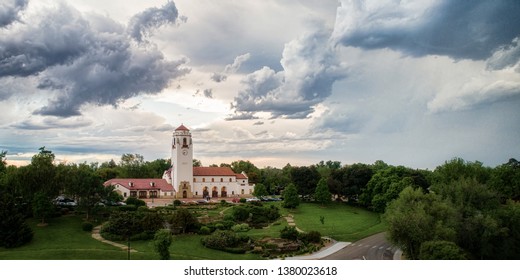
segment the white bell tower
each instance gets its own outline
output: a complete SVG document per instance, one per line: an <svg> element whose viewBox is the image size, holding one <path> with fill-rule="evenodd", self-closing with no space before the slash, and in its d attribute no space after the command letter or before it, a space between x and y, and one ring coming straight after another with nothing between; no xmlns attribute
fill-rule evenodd
<svg viewBox="0 0 520 280"><path fill-rule="evenodd" d="M172 171L172 185L176 193L176 198L193 198L193 150L191 133L183 124L174 130L172 141L172 150L171 161L173 166Z"/></svg>

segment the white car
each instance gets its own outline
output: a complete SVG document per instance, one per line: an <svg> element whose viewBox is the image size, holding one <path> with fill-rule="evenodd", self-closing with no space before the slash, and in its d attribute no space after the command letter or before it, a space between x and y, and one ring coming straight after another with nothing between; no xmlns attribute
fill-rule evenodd
<svg viewBox="0 0 520 280"><path fill-rule="evenodd" d="M261 200L255 197L251 198L246 199L246 203L247 202L262 201Z"/></svg>
<svg viewBox="0 0 520 280"><path fill-rule="evenodd" d="M63 197L57 197L55 201L57 206L75 206L78 204L72 199L71 199Z"/></svg>

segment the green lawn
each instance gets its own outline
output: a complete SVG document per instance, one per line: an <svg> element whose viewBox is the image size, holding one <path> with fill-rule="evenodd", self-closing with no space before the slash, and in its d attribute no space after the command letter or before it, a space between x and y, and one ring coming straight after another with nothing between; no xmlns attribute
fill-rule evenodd
<svg viewBox="0 0 520 280"><path fill-rule="evenodd" d="M355 241L382 231L386 231L386 225L380 220L380 214L343 204L335 203L325 206L313 203L303 203L294 210L284 210L284 214L292 214L294 218L297 227L304 231L318 230L324 236L328 236L339 241ZM321 223L320 216L324 216L324 224Z"/></svg>
<svg viewBox="0 0 520 280"><path fill-rule="evenodd" d="M43 259L48 260L74 260L95 259L99 260L108 259L126 259L126 253L120 249L93 239L90 232L86 232L82 230L81 225L83 221L81 216L66 216L57 218L50 219L47 226L41 227L36 225L37 221L32 219L27 220L34 233L33 241L21 247L10 249L0 248L0 259L9 259L13 260L17 259L28 260L34 259L39 260Z"/></svg>
<svg viewBox="0 0 520 280"><path fill-rule="evenodd" d="M40 227L35 220L29 218L28 222L34 233L34 238L30 243L18 248L8 249L0 248L0 260L127 260L127 252L118 248L93 239L90 232L82 231L83 216L70 215L48 220L48 226ZM282 215L293 214L297 227L305 231L317 230L324 236L328 236L341 241L355 241L360 239L385 230L385 225L381 222L379 214L342 204L332 204L323 208L319 204L304 203L294 210L288 210L280 207L280 203L274 203L281 208ZM191 234L192 235L175 236L170 249L172 259L192 260L240 260L261 259L259 255L251 254L233 254L206 248L200 242L202 236ZM131 253L130 259L147 260L158 259L158 255L154 252L153 241L133 241L130 246L139 252ZM246 233L253 238L258 239L268 236L273 237L279 237L280 230L287 226L287 221L281 217L278 221L263 229L253 229ZM222 211L228 213L231 208L223 207L218 210L208 211L212 214ZM324 216L324 225L320 221L320 216Z"/></svg>
<svg viewBox="0 0 520 280"><path fill-rule="evenodd" d="M127 251L121 249L101 242L92 238L90 232L86 232L81 229L82 217L78 216L65 216L49 220L48 226L40 227L36 225L37 221L30 219L28 221L34 233L33 239L30 243L18 248L8 249L0 248L0 260L123 260L127 259ZM195 235L187 235L183 236L175 236L170 249L172 259L195 260L213 259L217 260L240 259L246 260L255 259L260 259L260 255L248 254L238 255L205 248L200 242L201 236ZM149 260L158 259L158 255L154 252L153 241L133 241L130 246L138 251L131 254L130 258L138 260Z"/></svg>

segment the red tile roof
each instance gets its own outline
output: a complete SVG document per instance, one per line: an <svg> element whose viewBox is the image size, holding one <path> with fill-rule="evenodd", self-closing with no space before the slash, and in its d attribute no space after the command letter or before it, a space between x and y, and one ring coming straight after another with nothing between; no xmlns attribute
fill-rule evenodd
<svg viewBox="0 0 520 280"><path fill-rule="evenodd" d="M238 179L248 179L248 177L243 174L240 173L239 175L237 172L236 177Z"/></svg>
<svg viewBox="0 0 520 280"><path fill-rule="evenodd" d="M235 177L236 175L231 168L227 167L193 167L193 175L196 176L231 176Z"/></svg>
<svg viewBox="0 0 520 280"><path fill-rule="evenodd" d="M112 179L105 182L104 185L107 186L119 184L130 190L149 190L153 189L157 190L159 189L162 191L173 191L172 185L168 184L165 179L145 179L127 178L123 179L117 178L116 179ZM153 187L151 183L155 184ZM129 184L132 183L132 186Z"/></svg>
<svg viewBox="0 0 520 280"><path fill-rule="evenodd" d="M178 128L175 129L175 131L189 131L188 127L187 129L182 123Z"/></svg>

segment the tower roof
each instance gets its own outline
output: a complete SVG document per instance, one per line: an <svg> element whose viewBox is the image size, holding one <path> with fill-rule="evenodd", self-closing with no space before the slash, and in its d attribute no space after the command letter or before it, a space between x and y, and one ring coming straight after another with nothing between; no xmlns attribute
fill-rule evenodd
<svg viewBox="0 0 520 280"><path fill-rule="evenodd" d="M175 129L175 131L189 131L188 127L187 129L182 123L178 128Z"/></svg>

